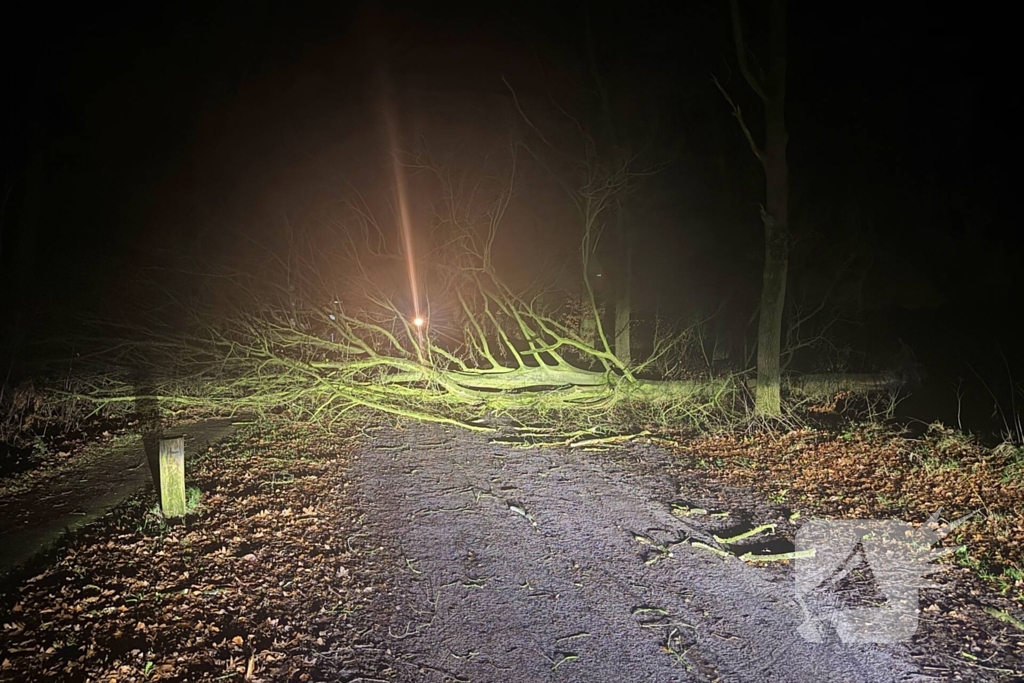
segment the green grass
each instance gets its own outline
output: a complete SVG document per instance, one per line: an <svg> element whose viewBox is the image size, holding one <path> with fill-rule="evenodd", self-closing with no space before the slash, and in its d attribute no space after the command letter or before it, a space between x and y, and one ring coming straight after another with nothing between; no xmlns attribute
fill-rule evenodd
<svg viewBox="0 0 1024 683"><path fill-rule="evenodd" d="M149 510L150 514L145 517L138 527L143 530L148 530L152 527L154 531L161 532L169 529L168 523L162 512L161 506L158 503ZM201 490L195 487L186 487L186 515L201 515L205 508L202 502L202 494Z"/></svg>
<svg viewBox="0 0 1024 683"><path fill-rule="evenodd" d="M993 450L993 455L1003 460L1004 466L1002 481L1007 484L1014 481L1024 481L1024 445L1020 445L1010 442L1005 442Z"/></svg>
<svg viewBox="0 0 1024 683"><path fill-rule="evenodd" d="M186 487L186 510L187 514L200 514L204 508L202 501L202 493L197 487Z"/></svg>
<svg viewBox="0 0 1024 683"><path fill-rule="evenodd" d="M946 471L954 471L958 469L960 464L955 458L945 458L934 455L930 455L921 460L920 469L927 473L934 473Z"/></svg>

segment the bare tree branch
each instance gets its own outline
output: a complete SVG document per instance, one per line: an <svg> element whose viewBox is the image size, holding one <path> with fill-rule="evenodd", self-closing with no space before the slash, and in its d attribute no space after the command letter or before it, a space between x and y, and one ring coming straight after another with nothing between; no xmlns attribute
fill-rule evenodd
<svg viewBox="0 0 1024 683"><path fill-rule="evenodd" d="M742 22L737 0L730 0L730 6L734 39L738 62L742 74L749 85L764 102L768 103L768 97L762 84L754 75L751 70L747 58L747 50L743 33Z"/></svg>
<svg viewBox="0 0 1024 683"><path fill-rule="evenodd" d="M712 74L712 79L716 86L733 110L733 115L737 120L748 142L753 153L763 165L766 164L766 156L754 140L751 132L744 121L740 107L734 101L719 81L716 76Z"/></svg>

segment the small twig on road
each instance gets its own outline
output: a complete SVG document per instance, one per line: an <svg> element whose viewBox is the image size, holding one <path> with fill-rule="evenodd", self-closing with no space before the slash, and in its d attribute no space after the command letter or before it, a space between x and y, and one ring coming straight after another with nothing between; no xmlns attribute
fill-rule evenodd
<svg viewBox="0 0 1024 683"><path fill-rule="evenodd" d="M676 516L686 517L693 516L699 516L708 514L708 510L704 508L692 508L688 506L674 503L672 506L672 514Z"/></svg>
<svg viewBox="0 0 1024 683"><path fill-rule="evenodd" d="M725 559L734 556L728 552L698 541L691 542L692 547L709 551Z"/></svg>
<svg viewBox="0 0 1024 683"><path fill-rule="evenodd" d="M797 559L804 559L814 557L816 553L815 548L784 553L761 555L756 555L749 552L739 557L740 560L746 562L768 562L783 561Z"/></svg>
<svg viewBox="0 0 1024 683"><path fill-rule="evenodd" d="M609 445L609 444L626 442L650 434L646 429L638 433L622 435L617 435L579 440L567 444L571 448L580 448L591 447L597 445Z"/></svg>
<svg viewBox="0 0 1024 683"><path fill-rule="evenodd" d="M579 655L574 653L555 653L555 657L561 655L561 658L556 661L552 660L554 662L551 670L554 671L560 666L566 662L570 661L574 661L579 659Z"/></svg>
<svg viewBox="0 0 1024 683"><path fill-rule="evenodd" d="M714 535L715 541L721 544L732 544L761 533L767 531L774 533L777 525L769 523L761 525L747 531L734 536L725 538Z"/></svg>
<svg viewBox="0 0 1024 683"><path fill-rule="evenodd" d="M509 510L521 516L529 521L531 525L535 528L538 526L531 514L530 514L523 508L510 502L507 503Z"/></svg>
<svg viewBox="0 0 1024 683"><path fill-rule="evenodd" d="M665 650L673 655L679 663L683 664L686 669L690 670L691 666L690 662L685 658L692 645L683 649L678 649L682 643L682 639L681 634L678 629L672 628L668 634L664 647Z"/></svg>
<svg viewBox="0 0 1024 683"><path fill-rule="evenodd" d="M632 613L634 616L646 614L651 614L651 613L665 616L669 615L669 612L663 608L650 606L640 606L633 609Z"/></svg>

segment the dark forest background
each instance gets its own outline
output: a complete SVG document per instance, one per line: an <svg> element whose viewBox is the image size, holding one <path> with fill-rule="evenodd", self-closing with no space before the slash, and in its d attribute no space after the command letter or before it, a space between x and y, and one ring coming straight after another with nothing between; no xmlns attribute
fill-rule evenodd
<svg viewBox="0 0 1024 683"><path fill-rule="evenodd" d="M727 2L519 3L504 8L454 3L155 3L5 11L0 280L3 286L1 371L11 383L29 375L45 339L73 340L86 319L145 308L152 284L185 297L203 295L217 269L260 270L268 250L284 250L289 230L317 231L348 185L380 189L369 201L386 206L387 159L381 109L387 85L398 113L403 146L484 169L497 161L506 135L523 125L512 106L509 85L554 141L569 150L578 142L558 106L580 121L606 150L628 145L643 164L660 167L629 199L638 316L690 320L713 315L713 327L737 355L748 343L761 280L763 176L711 75L730 87L758 133L757 104L736 70ZM824 291L843 322L833 327L834 351L805 361L807 372L829 362L853 371L880 368L911 352L921 366L923 382L903 408L908 414L993 433L1003 427L995 403L1009 411L1015 383L1024 381L1019 327L1023 261L1015 212L1018 107L1013 94L1016 58L1007 18L927 2L847 4L790 2L788 116L793 244L790 280L790 310L814 306ZM539 168L526 168L501 249L507 271L522 274L573 248L572 217L555 185ZM766 3L742 3L752 51L763 51ZM607 91L607 115L598 84Z"/></svg>

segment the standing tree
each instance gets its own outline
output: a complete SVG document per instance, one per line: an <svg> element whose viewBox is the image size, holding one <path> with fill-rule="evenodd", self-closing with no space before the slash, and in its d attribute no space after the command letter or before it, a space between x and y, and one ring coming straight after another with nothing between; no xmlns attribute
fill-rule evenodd
<svg viewBox="0 0 1024 683"><path fill-rule="evenodd" d="M631 336L632 312L632 241L626 227L623 202L618 200L616 210L616 235L619 241L621 257L619 264L619 276L614 284L615 288L614 324L615 354L622 363L628 366L633 363Z"/></svg>
<svg viewBox="0 0 1024 683"><path fill-rule="evenodd" d="M615 218L612 239L616 251L620 256L620 260L615 265L616 276L611 281L612 295L609 300L614 312L613 323L614 351L618 359L627 366L632 363L631 338L632 306L632 243L625 218L625 192L615 197L614 206ZM589 69L600 99L605 140L618 154L621 150L611 108L609 93L599 68L594 45L594 39L589 8L585 8L587 50Z"/></svg>
<svg viewBox="0 0 1024 683"><path fill-rule="evenodd" d="M762 416L778 416L781 412L780 386L781 382L780 353L782 325L787 283L789 234L787 221L789 187L786 157L787 135L784 113L786 82L786 0L771 0L769 23L769 60L767 74L758 69L756 74L750 63L737 0L730 0L733 36L739 67L744 79L763 103L765 111L765 139L763 147L758 145L744 120L739 106L716 78L714 82L729 104L753 152L761 163L766 177L766 202L760 209L765 231L765 255L758 335L757 374L755 412Z"/></svg>

